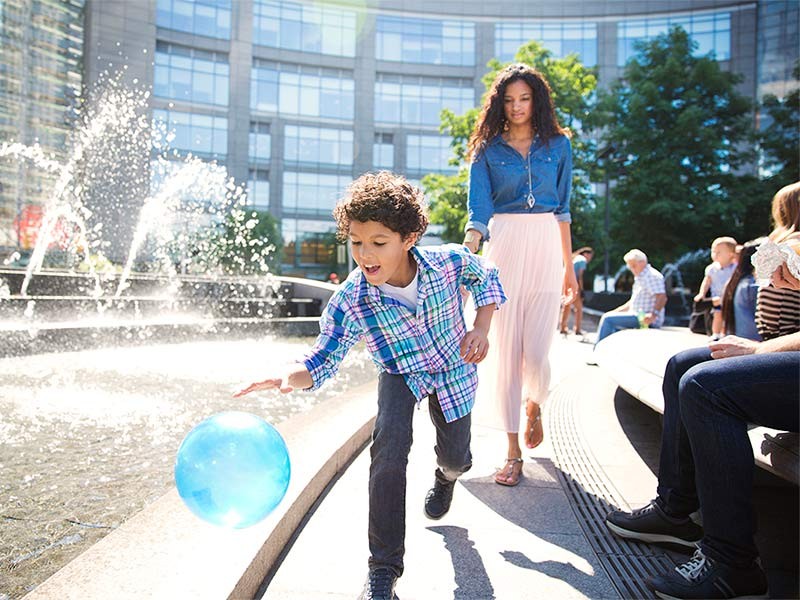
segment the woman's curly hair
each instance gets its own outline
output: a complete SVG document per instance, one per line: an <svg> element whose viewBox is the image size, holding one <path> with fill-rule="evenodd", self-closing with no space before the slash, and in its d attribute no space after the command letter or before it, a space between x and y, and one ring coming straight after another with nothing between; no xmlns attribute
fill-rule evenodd
<svg viewBox="0 0 800 600"><path fill-rule="evenodd" d="M354 180L348 188L346 195L338 202L333 212L337 227L337 236L340 241L346 241L350 230L350 222L355 221L363 222L375 221L400 234L404 240L410 235L417 234L417 240L426 231L429 222L426 203L423 192L418 188L413 186L403 177L387 171L380 171L375 173L367 173Z"/></svg>
<svg viewBox="0 0 800 600"><path fill-rule="evenodd" d="M502 133L506 120L504 106L505 91L509 84L518 80L524 81L531 89L533 94L533 111L531 124L535 132L546 142L560 134L570 136L570 131L559 125L556 114L550 86L542 74L531 66L521 63L515 63L507 66L499 72L487 93L474 129L468 141L468 155L473 161L487 142Z"/></svg>

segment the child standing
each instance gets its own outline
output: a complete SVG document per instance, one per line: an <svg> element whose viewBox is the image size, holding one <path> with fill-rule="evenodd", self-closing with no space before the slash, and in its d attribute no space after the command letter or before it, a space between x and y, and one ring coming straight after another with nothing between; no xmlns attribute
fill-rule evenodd
<svg viewBox="0 0 800 600"><path fill-rule="evenodd" d="M339 238L349 240L357 267L333 295L321 316L319 336L303 361L274 376L243 389L237 396L258 390L277 389L285 394L295 388L315 389L335 374L346 353L360 339L364 339L379 369L377 417L372 437L369 485L369 573L361 599L392 599L397 578L402 575L404 555L406 467L412 439L413 408L427 396L431 420L436 430L437 465L434 484L425 499L424 510L429 519L439 519L449 511L456 479L471 467L470 416L477 385L476 364L483 360L488 349L487 336L493 312L505 299L496 268L489 266L463 246L451 245L433 248L414 247L429 223L422 193L401 177L385 172L360 176L334 210ZM463 314L462 285L472 293L477 309L473 327L467 330Z"/></svg>
<svg viewBox="0 0 800 600"><path fill-rule="evenodd" d="M725 286L735 269L736 265L735 259L737 242L733 237L719 237L712 242L711 251L712 263L705 268L705 275L694 301L698 302L703 299L710 290L712 305L712 339L716 340L722 338L724 326L721 309L721 300Z"/></svg>

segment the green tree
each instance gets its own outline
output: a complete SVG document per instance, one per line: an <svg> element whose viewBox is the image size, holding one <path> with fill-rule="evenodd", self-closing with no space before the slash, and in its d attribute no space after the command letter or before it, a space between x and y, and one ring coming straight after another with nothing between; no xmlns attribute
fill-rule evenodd
<svg viewBox="0 0 800 600"><path fill-rule="evenodd" d="M592 244L599 230L594 208L594 199L589 190L589 174L594 169L592 157L594 151L593 144L582 136L582 124L591 113L597 80L594 70L585 67L574 54L562 59L553 58L552 53L533 40L519 48L514 61L528 64L540 71L551 85L559 122L573 131L573 192L571 198L571 211L573 218L573 237L576 244ZM467 188L469 164L466 158L466 146L479 114L477 106L460 116L447 109L443 110L440 130L452 137L453 156L450 163L459 167L458 173L453 175L429 174L421 182L431 200L431 221L444 226L442 237L445 241L460 242L463 237L463 229L467 219ZM487 91L497 74L506 65L493 58L488 64L488 71L483 78Z"/></svg>
<svg viewBox="0 0 800 600"><path fill-rule="evenodd" d="M222 232L216 237L215 250L218 262L226 274L245 275L257 275L268 272L279 274L283 244L278 221L267 211L256 211L244 208L234 208L222 223Z"/></svg>
<svg viewBox="0 0 800 600"><path fill-rule="evenodd" d="M612 253L618 256L631 247L640 247L657 262L672 260L686 251L706 247L718 235L736 235L741 229L751 204L762 200L735 193L742 177L736 172L754 162L752 103L736 91L739 75L723 71L712 55L697 57L692 55L697 46L682 28L676 27L668 32L638 46L638 53L625 67L623 78L599 94L598 111L592 116L591 123L600 129L603 143L616 149L619 169L611 175L617 184L612 190Z"/></svg>

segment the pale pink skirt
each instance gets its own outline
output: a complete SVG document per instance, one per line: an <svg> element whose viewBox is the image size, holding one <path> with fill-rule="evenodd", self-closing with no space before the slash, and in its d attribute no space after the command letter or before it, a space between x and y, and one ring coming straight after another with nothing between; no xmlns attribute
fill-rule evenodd
<svg viewBox="0 0 800 600"><path fill-rule="evenodd" d="M490 348L487 356L478 368L479 383L474 413L475 422L510 432L519 432L523 403L529 399L540 404L546 400L550 379L550 366L548 356L559 318L563 273L560 229L552 213L526 215L498 214L489 223L490 241L485 244L484 257L499 267L499 277L509 300L493 315L489 338Z"/></svg>

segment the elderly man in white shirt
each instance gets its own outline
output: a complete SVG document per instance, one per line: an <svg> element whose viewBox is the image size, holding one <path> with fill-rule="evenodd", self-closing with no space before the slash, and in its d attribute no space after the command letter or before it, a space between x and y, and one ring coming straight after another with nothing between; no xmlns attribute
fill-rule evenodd
<svg viewBox="0 0 800 600"><path fill-rule="evenodd" d="M664 310L667 300L663 275L649 264L646 254L638 249L633 249L625 254L624 260L628 268L634 275L634 281L631 298L622 305L604 314L601 319L598 328L597 342L614 333L621 330L643 327L650 327L657 328L664 324Z"/></svg>

